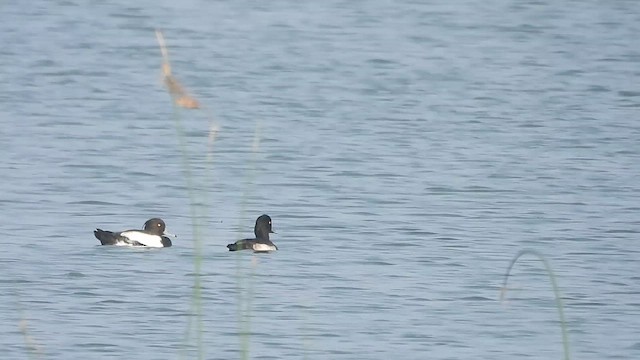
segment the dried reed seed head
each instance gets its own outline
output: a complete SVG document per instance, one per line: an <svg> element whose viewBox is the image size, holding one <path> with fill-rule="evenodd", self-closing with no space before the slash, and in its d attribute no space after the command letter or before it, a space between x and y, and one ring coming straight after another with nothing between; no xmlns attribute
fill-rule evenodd
<svg viewBox="0 0 640 360"><path fill-rule="evenodd" d="M171 68L169 63L163 63L162 68L162 69L164 76L171 76Z"/></svg>
<svg viewBox="0 0 640 360"><path fill-rule="evenodd" d="M196 109L200 107L199 102L195 99L191 97L187 96L184 96L177 99L176 100L176 104L184 108L191 109Z"/></svg>

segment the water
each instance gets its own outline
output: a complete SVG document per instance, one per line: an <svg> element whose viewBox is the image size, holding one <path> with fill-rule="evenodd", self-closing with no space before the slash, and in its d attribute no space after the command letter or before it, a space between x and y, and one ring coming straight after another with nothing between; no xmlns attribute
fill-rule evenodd
<svg viewBox="0 0 640 360"><path fill-rule="evenodd" d="M526 256L515 267L506 305L498 301L503 274L512 256L524 248L539 250L553 263L563 295L574 359L630 359L640 357L640 313L637 239L640 232L639 63L640 7L633 1L598 2L508 1L423 2L353 1L296 2L194 1L180 2L104 2L94 6L75 1L3 2L1 19L0 170L2 174L0 278L0 346L4 359L28 359L27 344L36 343L43 359L177 359L184 347L188 358L196 358L194 321L189 322L194 271L194 232L180 143L169 98L160 82L160 58L153 30L164 29L175 74L213 113L219 125L211 173L206 170L208 119L200 112L181 111L197 202L207 205L203 222L202 305L202 340L206 359L241 359L241 313L250 298L250 354L253 359L466 359L561 358L562 344L552 293L541 263ZM178 234L174 248L148 251L97 246L91 230L137 228L154 215L165 219L171 232ZM250 234L256 217L264 212L273 218L279 252L264 256L226 253L225 244ZM257 153L251 151L256 126L260 140Z"/></svg>

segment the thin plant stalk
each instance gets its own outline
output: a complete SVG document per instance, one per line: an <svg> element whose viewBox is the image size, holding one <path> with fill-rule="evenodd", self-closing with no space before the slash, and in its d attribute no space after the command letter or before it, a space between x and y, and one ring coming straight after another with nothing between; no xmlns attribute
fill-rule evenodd
<svg viewBox="0 0 640 360"><path fill-rule="evenodd" d="M241 280L245 279L241 270L240 256L237 256L236 275L238 289L237 293L238 299L238 318L240 322L239 328L241 339L241 359L248 360L250 352L251 311L252 305L251 300L253 296L253 283L252 281L257 258L252 257L252 266L244 287ZM255 178L257 157L259 152L261 131L261 121L258 119L255 126L252 147L252 156L251 165L247 174L246 181L244 186L245 192L242 196L240 221L244 218L248 190L253 183ZM237 226L238 232L238 238L240 238L241 224ZM243 294L243 289L246 288L246 294Z"/></svg>
<svg viewBox="0 0 640 360"><path fill-rule="evenodd" d="M533 255L543 262L544 266L549 278L553 290L561 328L564 356L564 360L570 360L570 354L568 333L563 308L563 304L560 292L555 275L547 259L540 253L534 250L525 249L520 251L519 251L511 261L505 274L503 284L501 291L500 300L504 301L506 295L508 278L511 270L519 258L525 255Z"/></svg>
<svg viewBox="0 0 640 360"><path fill-rule="evenodd" d="M201 273L203 253L200 231L201 225L201 217L198 211L198 205L196 201L196 189L191 169L190 158L188 150L184 128L180 114L180 107L190 109L202 108L198 101L190 95L186 91L172 74L165 40L161 32L156 29L156 37L160 48L163 61L162 68L164 82L172 99L174 120L182 159L183 171L187 184L187 189L190 202L190 212L192 221L194 242L194 281L190 314L195 313L196 319L197 337L196 341L199 360L204 360L203 337L203 326ZM211 116L207 117L211 119L209 127L209 144L207 154L207 174L210 174L210 168L212 161L212 150L217 128L214 133L214 123ZM190 315L185 336L185 344L189 342L192 325ZM208 204L205 198L204 204Z"/></svg>
<svg viewBox="0 0 640 360"><path fill-rule="evenodd" d="M202 340L203 325L202 316L201 287L201 277L200 279L202 260L202 244L200 233L200 224L196 201L196 196L185 137L181 119L179 115L179 110L174 107L174 117L180 145L183 162L183 170L187 184L187 190L191 205L190 210L192 221L194 245L194 279L191 309L195 312L197 328L197 340L198 360L204 360L204 355ZM189 317L189 330L191 327L191 317ZM188 341L189 334L188 332L185 341Z"/></svg>
<svg viewBox="0 0 640 360"><path fill-rule="evenodd" d="M43 354L41 349L39 345L37 344L35 340L31 335L28 328L28 321L21 310L21 318L18 325L19 329L23 336L29 359L37 359L42 358Z"/></svg>
<svg viewBox="0 0 640 360"><path fill-rule="evenodd" d="M42 347L38 344L34 337L30 334L29 327L29 323L25 314L25 311L22 305L20 294L16 289L13 292L17 301L18 312L20 316L18 324L18 328L23 337L24 343L27 353L28 359L41 359L44 355Z"/></svg>

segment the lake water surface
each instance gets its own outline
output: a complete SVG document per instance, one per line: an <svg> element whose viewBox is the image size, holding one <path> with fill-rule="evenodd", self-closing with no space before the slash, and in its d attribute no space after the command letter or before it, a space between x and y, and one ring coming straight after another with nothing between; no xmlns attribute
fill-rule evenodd
<svg viewBox="0 0 640 360"><path fill-rule="evenodd" d="M637 1L290 1L104 1L97 4L68 0L0 3L0 167L2 190L0 194L0 349L3 359L27 359L33 346L39 359L166 359L197 358L199 338L206 359L240 359L244 347L253 359L556 359L562 356L561 333L551 287L541 262L527 255L514 267L506 304L499 301L503 275L512 257L521 249L535 249L550 259L562 292L574 359L640 359L640 43L640 6ZM101 247L91 232L97 227L112 230L140 228L146 219L158 216L178 235L172 248L153 250ZM160 55L154 33L156 27L165 31L174 73L206 107L206 111L174 110L161 82ZM272 217L279 252L263 255L227 252L226 243L251 235L255 218L265 212ZM202 327L193 315L196 237L202 242L201 285ZM210 164L207 160L209 116L219 125ZM199 227L193 226L193 212L200 214Z"/></svg>

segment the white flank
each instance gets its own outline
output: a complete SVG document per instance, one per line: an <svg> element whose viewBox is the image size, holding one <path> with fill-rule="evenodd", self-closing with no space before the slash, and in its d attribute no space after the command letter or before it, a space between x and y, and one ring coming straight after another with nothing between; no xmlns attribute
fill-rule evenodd
<svg viewBox="0 0 640 360"><path fill-rule="evenodd" d="M272 245L265 244L259 243L254 243L252 249L257 252L276 251L276 247Z"/></svg>
<svg viewBox="0 0 640 360"><path fill-rule="evenodd" d="M134 241L148 247L164 247L161 241L161 237L157 235L152 235L137 231L126 231L119 234L122 236L127 237L130 241L134 242Z"/></svg>

